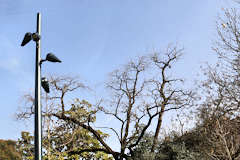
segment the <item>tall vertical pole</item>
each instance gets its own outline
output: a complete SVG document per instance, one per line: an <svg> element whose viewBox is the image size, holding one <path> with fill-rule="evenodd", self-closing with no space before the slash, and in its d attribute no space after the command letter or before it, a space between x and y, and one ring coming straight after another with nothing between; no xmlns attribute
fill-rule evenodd
<svg viewBox="0 0 240 160"><path fill-rule="evenodd" d="M41 88L40 79L41 81L40 60L40 55L41 49L40 51L41 44L39 39L36 43L36 61L35 80L35 120L34 120L35 122L34 127L35 125L34 136L34 146L35 156L35 160L41 160L42 158L42 126L41 103ZM39 12L37 15L37 32L40 36L41 34L41 15Z"/></svg>

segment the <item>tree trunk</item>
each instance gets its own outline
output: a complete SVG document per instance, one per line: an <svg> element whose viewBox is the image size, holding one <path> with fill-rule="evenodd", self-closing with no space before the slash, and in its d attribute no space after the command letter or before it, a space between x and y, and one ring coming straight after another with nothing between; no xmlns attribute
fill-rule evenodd
<svg viewBox="0 0 240 160"><path fill-rule="evenodd" d="M152 144L151 152L154 152L157 142L160 130L162 123L162 119L164 111L165 106L164 105L161 109L161 112L159 114L158 121L155 133L153 141L153 146Z"/></svg>

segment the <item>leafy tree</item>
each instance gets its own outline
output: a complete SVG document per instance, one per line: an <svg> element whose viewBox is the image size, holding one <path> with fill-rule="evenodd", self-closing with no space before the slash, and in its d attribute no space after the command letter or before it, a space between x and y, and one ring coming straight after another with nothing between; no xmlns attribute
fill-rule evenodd
<svg viewBox="0 0 240 160"><path fill-rule="evenodd" d="M16 142L12 140L0 140L0 159L3 160L19 160L23 159L21 158L21 154L16 150Z"/></svg>
<svg viewBox="0 0 240 160"><path fill-rule="evenodd" d="M17 144L17 149L21 154L23 159L30 160L34 159L34 144L33 146L34 137L29 134L31 133L22 131L21 134L21 138L18 139Z"/></svg>
<svg viewBox="0 0 240 160"><path fill-rule="evenodd" d="M82 152L83 149L88 151L91 148L97 148L101 147L101 146L95 137L89 131L70 121L65 121L54 118L54 114L61 114L61 107L65 106L65 96L70 94L74 91L81 88L85 88L85 86L78 82L75 78L69 77L60 77L54 78L53 76L50 80L51 86L51 90L52 94L42 98L46 100L43 104L45 106L43 110L43 154L44 158L49 160L53 159L80 159L84 160L93 159L104 159L109 160L113 159L106 154L100 151L92 152ZM84 100L80 100L76 98L70 101L69 108L64 108L65 115L71 118L76 119L84 123L91 123L95 122L96 118L96 111L91 104ZM18 149L23 155L25 159L33 159L33 137L27 132L22 132L22 137L18 141ZM34 100L32 95L25 95L25 107L22 107L25 111L20 111L17 115L17 119L29 119L33 114ZM108 135L98 130L95 131L100 135L102 139L105 139Z"/></svg>

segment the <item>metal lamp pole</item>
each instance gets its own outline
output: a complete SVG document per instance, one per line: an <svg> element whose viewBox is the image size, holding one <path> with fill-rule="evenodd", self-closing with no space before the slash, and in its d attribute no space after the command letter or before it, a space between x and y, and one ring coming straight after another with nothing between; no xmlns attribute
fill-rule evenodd
<svg viewBox="0 0 240 160"><path fill-rule="evenodd" d="M41 83L40 85L41 79L41 72L40 68L41 54L41 42L40 38L37 42L36 40L36 58L35 77L35 115L34 120L35 122L34 127L35 125L34 134L34 146L35 160L41 160L42 158L42 123L41 104ZM41 34L41 15L39 12L37 15L37 32L40 37Z"/></svg>
<svg viewBox="0 0 240 160"><path fill-rule="evenodd" d="M59 59L52 53L51 52L47 54L46 59L41 59L41 15L39 12L37 15L37 30L35 33L27 32L24 37L23 42L22 40L21 46L24 46L32 40L36 42L36 57L35 76L35 98L34 117L34 154L35 160L42 160L42 122L41 103L41 84L44 89L46 93L49 93L49 84L46 78L45 77L41 78L41 64L46 61L52 62L56 62L60 63L63 62Z"/></svg>

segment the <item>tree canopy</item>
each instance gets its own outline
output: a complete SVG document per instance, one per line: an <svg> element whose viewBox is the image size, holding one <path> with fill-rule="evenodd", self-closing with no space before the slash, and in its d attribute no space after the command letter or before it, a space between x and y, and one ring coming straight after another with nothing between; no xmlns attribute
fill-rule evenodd
<svg viewBox="0 0 240 160"><path fill-rule="evenodd" d="M9 160L19 160L23 159L21 158L21 154L17 151L16 146L16 142L12 140L0 140L0 159Z"/></svg>

